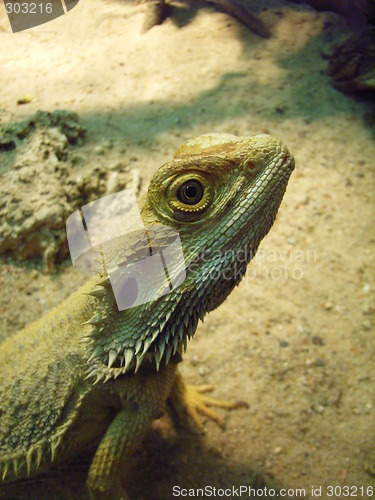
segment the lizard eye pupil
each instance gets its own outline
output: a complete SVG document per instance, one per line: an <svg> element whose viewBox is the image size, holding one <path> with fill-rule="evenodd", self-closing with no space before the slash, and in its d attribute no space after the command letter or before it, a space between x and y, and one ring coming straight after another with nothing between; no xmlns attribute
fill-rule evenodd
<svg viewBox="0 0 375 500"><path fill-rule="evenodd" d="M195 205L199 203L202 198L204 193L204 189L202 185L199 181L195 180L189 180L182 184L179 188L177 192L177 197L182 203L190 205Z"/></svg>

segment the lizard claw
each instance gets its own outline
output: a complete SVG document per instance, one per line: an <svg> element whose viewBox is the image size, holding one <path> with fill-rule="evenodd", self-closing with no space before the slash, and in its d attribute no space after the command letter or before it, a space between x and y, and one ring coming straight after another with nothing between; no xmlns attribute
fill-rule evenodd
<svg viewBox="0 0 375 500"><path fill-rule="evenodd" d="M170 400L177 414L181 418L186 413L197 429L202 433L204 428L200 414L205 416L214 421L223 429L225 426L225 419L216 411L212 407L231 409L243 407L248 408L248 404L243 401L230 401L217 399L206 396L205 393L213 391L213 385L204 385L196 386L186 385L181 375L178 373L170 396Z"/></svg>

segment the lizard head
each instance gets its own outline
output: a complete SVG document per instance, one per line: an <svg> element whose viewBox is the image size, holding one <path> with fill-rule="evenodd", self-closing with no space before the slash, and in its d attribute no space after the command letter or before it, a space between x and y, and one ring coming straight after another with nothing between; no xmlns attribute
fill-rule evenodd
<svg viewBox="0 0 375 500"><path fill-rule="evenodd" d="M182 240L185 258L189 262L201 254L225 253L243 250L243 245L251 246L255 250L272 225L285 191L289 177L294 167L294 159L279 139L266 135L243 138L225 134L207 134L190 141L178 149L173 159L161 167L154 176L150 184L143 213L144 220L152 224L156 221L176 229Z"/></svg>
<svg viewBox="0 0 375 500"><path fill-rule="evenodd" d="M98 303L100 322L93 327L92 361L102 364L119 374L138 367L147 359L159 366L162 361L167 363L182 344L186 348L187 340L195 333L199 319L222 303L245 274L247 264L254 255L263 237L267 234L273 223L294 166L294 160L288 149L276 138L266 135L250 137L238 137L227 134L207 134L190 141L178 149L173 159L158 169L151 181L140 212L146 229L150 234L156 227L172 228L180 237L186 275L183 282L166 295L124 311L118 311L108 297ZM103 288L108 287L108 277L101 282Z"/></svg>

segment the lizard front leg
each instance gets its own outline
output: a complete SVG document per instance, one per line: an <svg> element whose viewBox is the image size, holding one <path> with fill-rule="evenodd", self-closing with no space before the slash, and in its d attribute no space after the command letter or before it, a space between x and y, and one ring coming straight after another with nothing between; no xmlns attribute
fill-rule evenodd
<svg viewBox="0 0 375 500"><path fill-rule="evenodd" d="M248 407L247 403L243 401L231 401L221 400L209 397L204 394L213 390L213 385L190 386L186 384L179 370L177 369L171 392L169 398L171 404L179 417L187 414L199 431L203 431L203 424L199 413L215 421L222 429L226 423L219 413L212 409L212 407L231 409L243 407Z"/></svg>
<svg viewBox="0 0 375 500"><path fill-rule="evenodd" d="M122 409L116 416L107 430L98 447L90 468L87 481L91 499L112 500L122 499L126 500L129 498L124 490L120 480L121 464L128 464L133 453L142 442L151 421L144 417L143 413L135 402L131 407Z"/></svg>

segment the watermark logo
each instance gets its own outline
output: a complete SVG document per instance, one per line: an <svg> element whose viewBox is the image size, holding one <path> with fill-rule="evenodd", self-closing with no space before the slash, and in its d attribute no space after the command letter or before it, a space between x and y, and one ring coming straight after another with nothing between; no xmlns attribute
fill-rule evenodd
<svg viewBox="0 0 375 500"><path fill-rule="evenodd" d="M310 266L317 264L318 256L316 250L312 249L302 249L291 247L287 250L281 250L277 248L265 250L261 248L256 254L251 267L247 272L246 279L250 281L256 279L278 281L284 281L288 280L299 281L303 279L305 270Z"/></svg>
<svg viewBox="0 0 375 500"><path fill-rule="evenodd" d="M169 293L185 281L186 267L179 235L174 229L161 225L153 225L151 230L146 230L141 217L134 192L128 189L99 199L84 206L75 212L67 219L66 226L69 249L74 267L83 272L98 272L108 274L119 311L149 302Z"/></svg>
<svg viewBox="0 0 375 500"><path fill-rule="evenodd" d="M63 15L74 8L79 2L79 0L40 0L36 1L24 0L3 0L6 12L13 32L19 32L46 23Z"/></svg>
<svg viewBox="0 0 375 500"><path fill-rule="evenodd" d="M291 280L298 281L303 279L304 270L317 262L317 251L292 247L284 251L277 249L256 252L250 241L235 249L231 248L229 243L224 242L216 248L208 247L203 242L195 248L189 247L184 255L179 233L173 228L160 224L154 223L146 228L143 222L135 194L132 190L127 189L117 193L109 195L89 203L73 213L66 221L67 238L73 266L82 272L90 273L94 272L108 276L119 311L123 310L153 301L173 291L184 282L187 272L193 282L202 286L203 281L219 285L224 281L239 283L245 274L249 262L253 259L253 264L246 274L245 281L264 280Z"/></svg>

